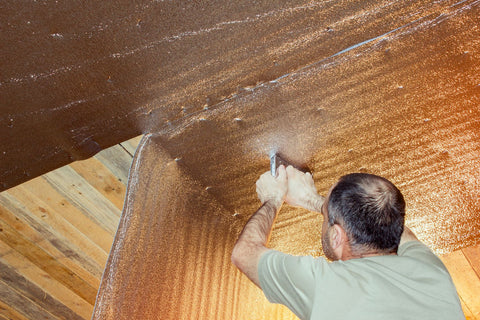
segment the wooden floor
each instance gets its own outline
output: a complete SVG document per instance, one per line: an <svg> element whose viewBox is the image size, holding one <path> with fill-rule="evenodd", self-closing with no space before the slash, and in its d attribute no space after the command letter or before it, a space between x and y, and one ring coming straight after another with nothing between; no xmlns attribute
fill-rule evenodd
<svg viewBox="0 0 480 320"><path fill-rule="evenodd" d="M480 245L477 246L466 248L441 256L442 260L447 267L452 277L455 284L462 303L463 310L467 319L480 319Z"/></svg>
<svg viewBox="0 0 480 320"><path fill-rule="evenodd" d="M63 167L0 194L0 319L90 319L102 274L121 214L130 164L140 137L131 140L103 151L92 158ZM451 273L460 296L467 319L480 319L480 245L460 250L441 257Z"/></svg>
<svg viewBox="0 0 480 320"><path fill-rule="evenodd" d="M0 319L90 319L93 309L102 274L118 224L122 210L129 170L133 155L141 137L131 140L103 151L90 159L73 163L1 193L0 194Z"/></svg>

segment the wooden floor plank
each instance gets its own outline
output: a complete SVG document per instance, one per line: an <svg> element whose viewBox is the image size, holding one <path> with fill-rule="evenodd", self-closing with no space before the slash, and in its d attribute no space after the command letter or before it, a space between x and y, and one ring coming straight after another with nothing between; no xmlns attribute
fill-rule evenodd
<svg viewBox="0 0 480 320"><path fill-rule="evenodd" d="M95 155L94 157L104 164L119 180L121 182L126 185L128 178L129 171L132 161L132 155L128 152L120 145L116 145L112 147L104 150Z"/></svg>
<svg viewBox="0 0 480 320"><path fill-rule="evenodd" d="M90 319L93 309L93 305L87 302L48 274L42 270L22 255L1 241L0 242L0 260L7 264L16 270L29 281L40 287L45 292L61 302L66 306L85 319Z"/></svg>
<svg viewBox="0 0 480 320"><path fill-rule="evenodd" d="M70 309L47 293L35 284L31 282L16 271L16 270L5 263L0 258L0 281L12 288L27 299L31 301L41 308L47 311L51 314L61 319L81 320L84 319Z"/></svg>
<svg viewBox="0 0 480 320"><path fill-rule="evenodd" d="M27 236L30 240L36 243L40 243L40 242L44 241L43 236L22 219L18 217L12 212L8 209L2 204L3 192L0 196L0 222L5 223L9 225L16 230Z"/></svg>
<svg viewBox="0 0 480 320"><path fill-rule="evenodd" d="M97 287L99 283L98 279L101 273L97 266L92 265L88 260L76 253L75 248L69 247L68 241L64 241L53 234L46 228L40 224L36 223L33 217L25 210L21 204L13 204L9 201L13 201L10 195L3 193L0 196L0 217L2 221L18 232L26 239L59 261L78 275L93 287ZM94 269L89 272L88 269Z"/></svg>
<svg viewBox="0 0 480 320"><path fill-rule="evenodd" d="M43 201L48 203L50 207L58 214L68 221L79 230L87 236L107 253L110 251L110 248L113 241L114 232L107 231L100 227L90 216L97 214L94 212L87 215L81 210L75 206L59 193L43 178L41 177L29 181L21 186L34 193L35 195Z"/></svg>
<svg viewBox="0 0 480 320"><path fill-rule="evenodd" d="M59 193L74 205L83 210L85 214L89 215L89 218L93 220L108 232L113 233L116 231L121 211L115 206L69 166L66 166L48 173L43 176Z"/></svg>
<svg viewBox="0 0 480 320"><path fill-rule="evenodd" d="M479 278L480 276L480 245L476 245L478 246L474 246L462 249L463 252L465 256L476 273ZM480 292L479 295L480 297Z"/></svg>
<svg viewBox="0 0 480 320"><path fill-rule="evenodd" d="M461 302L463 311L465 316L466 320L477 320L477 318L475 317L470 309L465 303L461 297L460 298Z"/></svg>
<svg viewBox="0 0 480 320"><path fill-rule="evenodd" d="M1 319L16 320L28 320L26 317L17 311L11 306L5 303L4 304L2 300L0 300L0 313Z"/></svg>
<svg viewBox="0 0 480 320"><path fill-rule="evenodd" d="M465 314L476 320L480 320L480 299L478 298L480 293L480 279L463 253L462 250L459 250L440 257L448 269L456 286L458 293L468 310L464 310Z"/></svg>
<svg viewBox="0 0 480 320"><path fill-rule="evenodd" d="M121 143L120 144L130 155L134 156L137 148L140 142L143 137L143 135L141 135L139 136Z"/></svg>
<svg viewBox="0 0 480 320"><path fill-rule="evenodd" d="M100 159L94 158L75 163L51 173L54 177L38 177L1 195L9 198L8 202L15 203L16 209L23 212L21 218L0 204L0 226L3 236L0 240L0 278L4 280L1 291L5 294L10 294L9 298L0 297L0 318L20 320L42 318L51 319L49 312L57 315L59 319L89 319L93 310L93 305L101 275L119 220L125 194L125 186L132 157L138 143L142 137L140 136L99 155ZM95 276L89 276L86 283L81 283L84 278L74 264L79 262L68 255L84 253L101 268ZM112 222L109 228L99 226L98 220L104 220L105 211L109 211ZM94 207L97 195L109 210ZM42 304L48 316L37 310ZM91 289L85 295L85 285ZM61 253L63 248L67 249L66 255ZM73 198L78 202L72 201L72 191L75 195ZM119 178L114 175L111 170L115 171ZM115 214L110 214L114 206ZM64 183L59 183L63 179Z"/></svg>
<svg viewBox="0 0 480 320"><path fill-rule="evenodd" d="M10 287L2 281L0 279L0 296L2 297L2 301L16 310L19 311L29 319L55 320L59 320L59 318L54 316L31 301L23 296L14 289Z"/></svg>
<svg viewBox="0 0 480 320"><path fill-rule="evenodd" d="M88 270L94 274L101 276L103 270L102 266L106 264L107 253L100 248L82 233L50 208L49 205L21 186L7 191L6 194L9 194L25 206L25 209L37 228L43 234L46 239L55 244L60 241L62 245L57 245L57 248L61 247L66 248L63 253L70 258L77 260L80 263Z"/></svg>
<svg viewBox="0 0 480 320"><path fill-rule="evenodd" d="M89 284L79 276L66 266L30 241L21 234L7 224L3 223L0 223L0 228L3 230L0 233L0 240L2 241L23 255L30 261L49 274L55 279L60 282L91 304L94 304L98 287L94 287Z"/></svg>
<svg viewBox="0 0 480 320"><path fill-rule="evenodd" d="M126 188L125 184L119 181L117 177L110 171L96 158L91 158L87 160L75 162L69 165L80 175L102 194L106 198L110 201L121 211L123 207L123 201L125 196Z"/></svg>

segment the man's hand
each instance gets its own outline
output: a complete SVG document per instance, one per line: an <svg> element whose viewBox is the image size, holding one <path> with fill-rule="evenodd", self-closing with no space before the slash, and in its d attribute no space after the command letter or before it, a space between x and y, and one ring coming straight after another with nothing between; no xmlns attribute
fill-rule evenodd
<svg viewBox="0 0 480 320"><path fill-rule="evenodd" d="M277 169L277 177L273 177L269 171L260 176L256 183L256 188L257 194L262 204L266 203L268 201L274 201L274 204L281 205L285 199L288 187L287 180L286 168L282 165Z"/></svg>
<svg viewBox="0 0 480 320"><path fill-rule="evenodd" d="M304 173L298 170L291 166L288 166L286 169L288 180L288 192L286 196L285 200L289 205L302 207L312 211L321 212L321 207L324 201L324 198L318 194L311 173Z"/></svg>

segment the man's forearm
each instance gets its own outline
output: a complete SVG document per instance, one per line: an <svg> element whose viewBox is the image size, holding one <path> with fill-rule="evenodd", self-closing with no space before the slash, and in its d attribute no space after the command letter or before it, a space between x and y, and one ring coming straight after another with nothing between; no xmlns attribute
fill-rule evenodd
<svg viewBox="0 0 480 320"><path fill-rule="evenodd" d="M317 194L313 196L312 196L306 200L302 206L304 208L311 211L317 212L321 212L321 209L325 199L324 197Z"/></svg>
<svg viewBox="0 0 480 320"><path fill-rule="evenodd" d="M277 213L281 206L281 202L272 200L269 200L262 205L257 211L248 221L239 237L238 241L246 241L253 244L257 245L261 245L265 246L267 242Z"/></svg>
<svg viewBox="0 0 480 320"><path fill-rule="evenodd" d="M277 213L281 206L282 202L270 200L262 205L257 211L248 221L238 239L232 253L232 262L253 282L260 287L258 272L257 268L261 255L268 250L266 246Z"/></svg>

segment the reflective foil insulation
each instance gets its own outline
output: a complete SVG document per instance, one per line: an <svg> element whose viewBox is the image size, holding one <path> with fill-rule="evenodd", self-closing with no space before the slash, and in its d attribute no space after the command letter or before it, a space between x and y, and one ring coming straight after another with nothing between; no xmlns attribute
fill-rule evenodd
<svg viewBox="0 0 480 320"><path fill-rule="evenodd" d="M296 166L311 169L318 191L324 195L340 176L352 172L369 172L389 178L404 194L407 205L406 224L438 254L480 244L480 0L453 1L255 1L135 1L117 0L108 2L11 4L2 9L2 65L0 77L1 116L0 121L0 185L1 191L67 163L90 156L107 147L145 133L131 169L125 207L100 288L93 319L294 319L288 309L267 303L262 293L231 265L230 254L239 232L260 204L255 193L255 179L270 169L269 158L272 149ZM293 254L321 255L320 233L321 217L317 214L284 206L276 221L269 246Z"/></svg>

